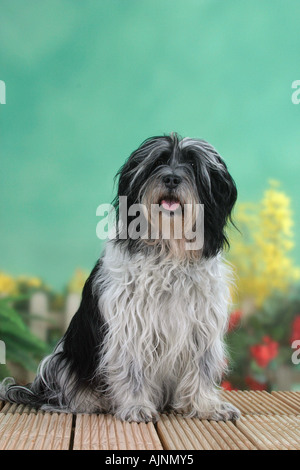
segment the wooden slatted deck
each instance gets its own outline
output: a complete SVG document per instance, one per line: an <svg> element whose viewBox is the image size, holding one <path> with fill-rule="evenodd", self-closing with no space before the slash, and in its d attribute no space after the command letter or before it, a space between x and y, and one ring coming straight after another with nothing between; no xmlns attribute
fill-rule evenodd
<svg viewBox="0 0 300 470"><path fill-rule="evenodd" d="M38 411L25 406L0 402L0 450L144 450L300 450L300 392L276 392L236 391L229 392L223 391L224 398L237 406L242 411L242 416L237 422L217 422L195 419L187 419L175 414L163 414L157 423L124 423L109 415L100 415L53 413Z"/></svg>

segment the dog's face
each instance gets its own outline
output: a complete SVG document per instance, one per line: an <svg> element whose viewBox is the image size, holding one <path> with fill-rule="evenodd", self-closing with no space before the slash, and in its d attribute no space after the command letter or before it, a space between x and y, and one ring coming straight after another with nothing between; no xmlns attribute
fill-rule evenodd
<svg viewBox="0 0 300 470"><path fill-rule="evenodd" d="M228 242L225 232L226 221L231 220L231 212L237 197L237 192L235 184L227 169L226 165L215 149L208 143L202 140L186 138L180 140L176 133L170 136L162 136L150 138L143 142L139 148L131 154L129 158L118 172L119 179L118 192L115 202L115 206L118 211L119 196L126 196L128 207L134 204L142 204L146 209L145 217L152 226L156 224L159 235L153 244L162 248L173 251L175 256L186 256L192 253L185 253L183 242L179 240L174 241L171 233L172 242L165 240L161 228L161 218L154 220L152 207L158 208L161 215L168 218L173 226L179 216L183 226L191 220L194 225L197 215L196 206L200 204L204 205L204 244L201 250L192 254L208 258L217 254ZM138 249L142 243L150 245L149 239L132 240L129 236L129 249ZM133 218L127 214L126 227ZM185 211L184 207L190 207L189 211Z"/></svg>

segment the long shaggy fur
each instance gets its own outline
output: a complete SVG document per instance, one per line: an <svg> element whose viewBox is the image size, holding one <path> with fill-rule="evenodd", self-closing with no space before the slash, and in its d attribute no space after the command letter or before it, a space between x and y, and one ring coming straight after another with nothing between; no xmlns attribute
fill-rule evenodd
<svg viewBox="0 0 300 470"><path fill-rule="evenodd" d="M169 136L155 137L147 140L133 153L118 173L119 180L118 191L114 204L118 214L119 229L117 238L108 242L100 259L96 264L84 287L81 304L67 331L51 355L42 360L35 381L27 387L18 386L7 378L0 386L0 397L12 402L24 403L44 409L78 413L111 412L122 420L137 421L157 420L160 412L171 409L186 415L218 420L236 418L240 415L235 407L221 401L218 386L226 369L226 360L223 338L226 330L231 270L222 258L222 250L228 242L225 228L237 196L236 188L224 162L213 147L205 141L194 139L181 139L175 134ZM124 233L133 218L119 213L118 196L127 196L129 205L143 202L148 207L167 198L183 203L204 204L205 215L204 242L203 248L192 255L185 250L182 240L164 240L161 235L155 240L125 238ZM176 188L166 187L164 176L177 174L180 181Z"/></svg>

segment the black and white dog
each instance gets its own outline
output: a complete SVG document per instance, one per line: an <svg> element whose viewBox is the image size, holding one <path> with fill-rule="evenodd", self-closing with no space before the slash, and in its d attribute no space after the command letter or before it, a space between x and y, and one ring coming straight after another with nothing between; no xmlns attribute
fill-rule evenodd
<svg viewBox="0 0 300 470"><path fill-rule="evenodd" d="M236 186L224 162L214 148L206 141L188 138L180 139L177 134L148 138L128 159L118 173L118 192L114 202L118 224L117 236L107 242L104 251L85 284L81 303L66 332L52 354L42 361L34 382L26 387L16 385L12 379L5 379L0 387L0 395L8 401L27 404L45 409L81 413L107 412L115 414L120 420L143 421L157 420L161 411L173 410L186 416L217 420L237 419L240 412L232 405L221 400L219 385L227 365L223 338L226 331L231 271L222 258L222 252L228 241L225 231L226 224L231 221L231 212L237 197ZM181 217L181 227L190 219L194 229L197 211L193 209L198 205L204 205L204 241L200 248L187 249L187 238L174 236L174 221ZM124 215L120 210L119 197L126 197L128 208L137 203L142 205L141 215L148 223L147 236L129 236L129 228L134 219L128 212ZM162 226L162 215L170 221L169 237L164 237ZM159 207L159 217L154 221L151 205ZM186 205L190 207L188 215L181 213ZM156 227L155 238L149 227Z"/></svg>

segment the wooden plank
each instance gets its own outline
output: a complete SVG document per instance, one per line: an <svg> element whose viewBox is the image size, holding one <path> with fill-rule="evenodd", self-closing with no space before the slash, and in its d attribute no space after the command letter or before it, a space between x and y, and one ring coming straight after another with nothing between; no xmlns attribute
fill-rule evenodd
<svg viewBox="0 0 300 470"><path fill-rule="evenodd" d="M300 391L289 391L291 392L286 392L292 395L298 402L299 404L300 402Z"/></svg>
<svg viewBox="0 0 300 470"><path fill-rule="evenodd" d="M242 416L236 423L236 425L241 432L252 443L256 449L263 450L268 450L269 448L265 443L261 441L261 440L257 434L257 432L253 426L249 426L247 422Z"/></svg>
<svg viewBox="0 0 300 470"><path fill-rule="evenodd" d="M143 449L143 445L140 439L138 437L136 440L135 435L136 431L135 428L137 424L135 423L130 423L126 422L122 424L124 428L124 433L126 437L127 450L139 450Z"/></svg>
<svg viewBox="0 0 300 470"><path fill-rule="evenodd" d="M114 417L112 417L113 422L114 420L114 425L116 436L117 449L120 450L127 450L128 448L128 444L126 438L126 436L124 430L124 424L122 421L118 420ZM137 426L137 423L132 423L132 428ZM140 437L138 434L137 439L137 440L140 444ZM136 433L136 428L135 431Z"/></svg>
<svg viewBox="0 0 300 470"><path fill-rule="evenodd" d="M223 392L223 398L241 409L243 416L237 421L217 422L184 417L176 413L163 414L155 427L152 423L136 423L122 422L111 415L96 415L80 414L75 417L74 439L72 448L79 450L193 450L250 450L261 449L300 450L300 398L299 392L283 392L239 391L229 392ZM0 414L0 450L44 450L61 450L70 448L72 431L73 415L65 413L53 413L38 411L27 406L1 402Z"/></svg>
<svg viewBox="0 0 300 470"><path fill-rule="evenodd" d="M253 409L253 414L264 414L262 415L268 414L272 414L275 412L273 404L271 402L271 396L272 395L268 394L264 397L263 392L257 391L258 392L248 391L244 391L243 393L245 397L245 400L249 400L249 402L251 402Z"/></svg>
<svg viewBox="0 0 300 470"><path fill-rule="evenodd" d="M253 407L249 401L245 399L243 392L231 391L223 391L222 393L224 400L229 402L236 406L244 416L246 414L251 414L254 412Z"/></svg>
<svg viewBox="0 0 300 470"><path fill-rule="evenodd" d="M193 438L193 434L189 432L188 428L183 428L182 423L175 414L172 414L168 416L168 418L174 430L181 442L183 446L183 449L195 449L195 445L196 443L194 439Z"/></svg>
<svg viewBox="0 0 300 470"><path fill-rule="evenodd" d="M209 436L204 426L202 424L202 433L197 425L197 421L190 418L184 418L180 415L176 415L176 419L181 427L183 432L185 433L187 438L191 445L186 446L187 449L204 450L211 450L214 448L209 441Z"/></svg>
<svg viewBox="0 0 300 470"><path fill-rule="evenodd" d="M286 397L284 401L273 393L271 394L265 391L223 391L222 394L223 398L236 406L240 409L242 415L293 415L297 414L297 409L290 403Z"/></svg>
<svg viewBox="0 0 300 470"><path fill-rule="evenodd" d="M288 406L294 410L294 414L300 414L300 395L299 397L295 396L292 392L288 392L272 391L271 394L281 402Z"/></svg>
<svg viewBox="0 0 300 470"><path fill-rule="evenodd" d="M160 419L157 423L157 427L158 435L162 444L164 449L169 450L176 450L178 447L183 446L182 442L177 440L177 434L173 431L172 433L172 428L168 420L166 415L161 415Z"/></svg>
<svg viewBox="0 0 300 470"><path fill-rule="evenodd" d="M9 412L14 412L14 410L16 407L17 406L8 402L6 402L2 408L0 412L5 414Z"/></svg>
<svg viewBox="0 0 300 470"><path fill-rule="evenodd" d="M38 418L41 420L40 426L37 433L33 443L32 449L35 450L43 450L45 439L47 434L50 421L51 417L51 413L46 413L44 414L38 413L38 416L42 416L42 418Z"/></svg>
<svg viewBox="0 0 300 470"><path fill-rule="evenodd" d="M225 422L220 422L212 421L211 420L210 425L214 427L216 431L220 436L223 441L227 444L229 449L232 450L240 450L238 446L235 441L230 434L226 432L226 426Z"/></svg>
<svg viewBox="0 0 300 470"><path fill-rule="evenodd" d="M10 413L20 413L18 414L27 413L35 413L35 414L40 411L36 409L27 405L6 402L2 402L2 408L0 412L5 414Z"/></svg>
<svg viewBox="0 0 300 470"><path fill-rule="evenodd" d="M201 442L201 445L205 445L204 444L203 438L205 438L207 443L209 447L204 449L221 450L221 446L219 444L214 438L206 427L201 420L194 418L192 418L192 423L189 422L190 426L193 424L194 433L199 442Z"/></svg>
<svg viewBox="0 0 300 470"><path fill-rule="evenodd" d="M287 403L283 402L283 401L278 399L276 396L269 393L265 391L261 391L260 398L264 397L263 398L263 399L267 398L269 403L273 410L274 414L293 415L297 414L296 410Z"/></svg>
<svg viewBox="0 0 300 470"><path fill-rule="evenodd" d="M257 416L256 419L262 426L267 428L273 437L275 434L277 440L284 446L284 449L293 450L297 450L297 446L293 441L290 436L286 431L280 424L276 418L276 416L271 416L267 417L263 416Z"/></svg>
<svg viewBox="0 0 300 470"><path fill-rule="evenodd" d="M76 416L76 422L75 433L74 438L73 449L78 450L89 450L90 434L90 425L89 421L90 419L90 415L82 414L80 414Z"/></svg>
<svg viewBox="0 0 300 470"><path fill-rule="evenodd" d="M72 415L65 413L53 413L50 418L47 429L47 433L45 434L45 438L42 445L42 450L67 450L69 447L72 425Z"/></svg>
<svg viewBox="0 0 300 470"><path fill-rule="evenodd" d="M211 435L214 439L218 443L221 448L221 450L229 450L231 449L229 445L228 444L218 432L215 426L213 425L216 424L212 421L210 422L207 420L202 420L202 422Z"/></svg>
<svg viewBox="0 0 300 470"><path fill-rule="evenodd" d="M109 445L108 449L111 450L122 450L124 449L119 449L117 435L115 424L116 420L113 416L109 415L108 415L106 416L105 417L105 423L107 427L107 432L109 439Z"/></svg>
<svg viewBox="0 0 300 470"><path fill-rule="evenodd" d="M141 433L142 433L145 444L147 450L162 450L163 448L156 431L154 426L151 422L146 424L142 423L139 424Z"/></svg>
<svg viewBox="0 0 300 470"><path fill-rule="evenodd" d="M249 415L242 418L236 422L236 425L241 431L258 449L265 450L292 450L299 449L300 445L300 418L296 416L283 416L279 415L271 416L260 416L262 415L252 416Z"/></svg>
<svg viewBox="0 0 300 470"><path fill-rule="evenodd" d="M289 437L293 444L298 450L300 446L300 417L298 416L293 417L289 416L288 417L282 416L276 416L275 418L280 427L281 431L285 433L285 435Z"/></svg>
<svg viewBox="0 0 300 470"><path fill-rule="evenodd" d="M5 450L22 450L30 434L31 430L33 426L36 415L32 414L23 414L19 415L14 413L13 417L16 419L12 433L9 440L6 445Z"/></svg>
<svg viewBox="0 0 300 470"><path fill-rule="evenodd" d="M219 422L204 420L184 418L180 415L171 414L169 415L163 415L161 420L157 424L158 435L165 449L170 450L238 450L242 449L247 450L254 450L256 446L231 422Z"/></svg>
<svg viewBox="0 0 300 470"><path fill-rule="evenodd" d="M248 426L250 422L257 431L257 433L260 437L261 440L265 442L269 449L285 450L286 448L282 443L279 437L278 432L270 427L270 420L267 416L265 422L261 424L260 416L250 416L246 419L248 419Z"/></svg>
<svg viewBox="0 0 300 470"><path fill-rule="evenodd" d="M106 427L105 415L98 415L100 416L96 416L98 425L98 430L99 428L98 434L97 447L101 450L107 450L110 448L109 445L109 438L107 426Z"/></svg>
<svg viewBox="0 0 300 470"><path fill-rule="evenodd" d="M44 450L66 450L69 448L72 423L72 414L28 413L6 413L0 423L0 450Z"/></svg>
<svg viewBox="0 0 300 470"><path fill-rule="evenodd" d="M145 423L139 423L134 422L130 423L123 422L123 423L116 421L116 425L120 424L119 425L119 434L124 439L119 439L119 445L124 442L124 450L129 450L134 449L141 450L145 450L145 444L143 438L143 436L140 431L140 425ZM128 429L131 428L131 434L127 434L127 440L126 437L126 429ZM122 430L124 434L122 435Z"/></svg>
<svg viewBox="0 0 300 470"><path fill-rule="evenodd" d="M256 450L255 446L242 434L238 428L234 423L230 421L224 422L220 421L219 424L235 443L240 450Z"/></svg>
<svg viewBox="0 0 300 470"><path fill-rule="evenodd" d="M89 424L90 430L90 436L89 449L94 450L99 450L99 444L101 433L101 425L100 423L97 415L90 415L90 420ZM105 446L102 448L101 446L101 450L105 450Z"/></svg>
<svg viewBox="0 0 300 470"><path fill-rule="evenodd" d="M0 450L4 450L12 435L16 422L19 418L19 416L11 414L2 414L1 412L0 421Z"/></svg>
<svg viewBox="0 0 300 470"><path fill-rule="evenodd" d="M58 418L56 426L55 431L53 442L51 448L53 450L68 450L69 448L71 431L72 427L72 415L68 413L62 413L58 414Z"/></svg>
<svg viewBox="0 0 300 470"><path fill-rule="evenodd" d="M152 423L135 423L123 422L110 415L91 415L84 414L76 416L76 421L73 450L93 450L97 449L102 450L162 450L162 446Z"/></svg>

